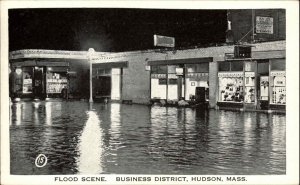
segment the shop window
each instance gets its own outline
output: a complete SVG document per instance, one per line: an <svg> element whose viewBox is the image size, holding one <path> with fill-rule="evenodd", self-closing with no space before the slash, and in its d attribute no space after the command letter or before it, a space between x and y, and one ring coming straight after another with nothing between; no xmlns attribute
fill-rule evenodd
<svg viewBox="0 0 300 185"><path fill-rule="evenodd" d="M253 62L245 62L245 69L246 73L248 71L255 71L255 64L257 63Z"/></svg>
<svg viewBox="0 0 300 185"><path fill-rule="evenodd" d="M220 62L219 65L219 71L230 71L230 62Z"/></svg>
<svg viewBox="0 0 300 185"><path fill-rule="evenodd" d="M272 60L271 61L271 68L272 72L273 70L284 71L286 70L285 63L285 59L274 59Z"/></svg>
<svg viewBox="0 0 300 185"><path fill-rule="evenodd" d="M209 63L205 62L206 63L194 64L186 64L187 72L190 73L205 73L209 71Z"/></svg>
<svg viewBox="0 0 300 185"><path fill-rule="evenodd" d="M262 100L267 101L269 96L269 76L261 76L260 79L260 100Z"/></svg>
<svg viewBox="0 0 300 185"><path fill-rule="evenodd" d="M167 72L167 66L165 65L159 65L155 66L151 66L151 73L154 74L166 74Z"/></svg>
<svg viewBox="0 0 300 185"><path fill-rule="evenodd" d="M53 72L48 71L47 74L47 84L46 82L47 93L53 94L56 93L61 93L63 89L63 88L67 88L67 84L68 82L67 77L67 73L65 72Z"/></svg>
<svg viewBox="0 0 300 185"><path fill-rule="evenodd" d="M271 93L270 98L271 102L269 103L274 104L286 104L286 80L285 71L271 71L271 79L270 83Z"/></svg>
<svg viewBox="0 0 300 185"><path fill-rule="evenodd" d="M22 87L23 91L21 91L25 94L32 93L33 91L32 85L33 77L33 68L31 67L24 67L23 70L23 89Z"/></svg>
<svg viewBox="0 0 300 185"><path fill-rule="evenodd" d="M243 73L241 72L234 73L230 72L232 73L219 73L219 101L234 102L242 102L244 99L243 92Z"/></svg>
<svg viewBox="0 0 300 185"><path fill-rule="evenodd" d="M237 62L231 62L231 71L243 71L243 62L239 61L235 61Z"/></svg>
<svg viewBox="0 0 300 185"><path fill-rule="evenodd" d="M169 85L177 85L177 79L169 79Z"/></svg>
<svg viewBox="0 0 300 185"><path fill-rule="evenodd" d="M110 76L111 74L111 68L106 68L108 69L97 69L97 76Z"/></svg>
<svg viewBox="0 0 300 185"><path fill-rule="evenodd" d="M173 65L169 65L168 68L168 73L171 74L175 74L176 72L176 68L179 66Z"/></svg>
<svg viewBox="0 0 300 185"><path fill-rule="evenodd" d="M259 62L258 60L257 65L257 73L260 74L267 74L268 76L269 72L269 62L268 61L264 62Z"/></svg>
<svg viewBox="0 0 300 185"><path fill-rule="evenodd" d="M245 103L254 103L255 101L255 73L253 72L245 72L245 83L244 81L245 85L245 95L244 99Z"/></svg>

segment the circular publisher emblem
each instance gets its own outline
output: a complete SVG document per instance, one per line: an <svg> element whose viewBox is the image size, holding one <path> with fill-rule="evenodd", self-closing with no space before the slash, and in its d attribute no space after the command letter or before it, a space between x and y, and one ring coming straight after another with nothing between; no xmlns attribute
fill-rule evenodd
<svg viewBox="0 0 300 185"><path fill-rule="evenodd" d="M44 167L47 163L47 157L43 154L39 154L36 159L35 161L35 165L38 167Z"/></svg>

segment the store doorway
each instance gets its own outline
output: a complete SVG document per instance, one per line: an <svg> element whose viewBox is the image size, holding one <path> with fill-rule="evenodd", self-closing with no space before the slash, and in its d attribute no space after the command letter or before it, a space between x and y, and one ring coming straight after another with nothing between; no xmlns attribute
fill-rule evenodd
<svg viewBox="0 0 300 185"><path fill-rule="evenodd" d="M45 98L45 89L44 85L45 87L44 78L43 67L34 67L34 86L33 90L34 94L34 98L43 99Z"/></svg>
<svg viewBox="0 0 300 185"><path fill-rule="evenodd" d="M110 97L111 93L111 77L109 76L99 76L96 82L95 86L96 92L96 96L105 97Z"/></svg>
<svg viewBox="0 0 300 185"><path fill-rule="evenodd" d="M257 105L257 109L268 109L269 101L269 62L268 60L264 60L262 61L257 61L257 84L256 82L258 104Z"/></svg>

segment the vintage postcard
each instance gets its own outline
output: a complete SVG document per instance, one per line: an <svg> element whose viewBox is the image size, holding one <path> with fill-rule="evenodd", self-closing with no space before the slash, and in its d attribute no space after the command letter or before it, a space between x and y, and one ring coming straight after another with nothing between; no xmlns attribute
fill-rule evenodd
<svg viewBox="0 0 300 185"><path fill-rule="evenodd" d="M1 1L1 184L7 185L24 184L299 184L299 179L299 2L295 1L189 1L52 1Z"/></svg>

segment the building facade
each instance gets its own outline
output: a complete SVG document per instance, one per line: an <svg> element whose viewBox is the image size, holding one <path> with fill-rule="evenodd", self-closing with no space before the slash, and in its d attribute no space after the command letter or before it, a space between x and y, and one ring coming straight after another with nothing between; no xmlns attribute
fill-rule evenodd
<svg viewBox="0 0 300 185"><path fill-rule="evenodd" d="M93 91L94 97L106 97L116 100L129 100L134 103L149 104L151 99L164 99L178 101L179 99L192 100L197 95L197 91L202 91L202 98L209 102L210 108L225 107L233 107L249 109L276 108L285 105L285 67L286 63L285 54L285 41L277 41L252 44L252 58L235 59L230 57L234 52L234 45L171 51L163 51L159 50L115 53L96 53L92 61L93 65ZM69 98L88 98L89 92L89 62L85 52L72 56L70 52L64 50L64 54L57 54L63 51L21 50L10 53L11 80L10 87L11 97L59 97L64 87L68 89ZM42 54L48 52L53 54Z"/></svg>
<svg viewBox="0 0 300 185"><path fill-rule="evenodd" d="M235 109L241 110L274 109L284 110L286 102L286 53L285 30L285 10L229 10L228 15L227 43L219 46L172 50L160 49L141 51L111 53L95 52L90 59L88 52L82 51L27 50L10 51L10 96L24 98L38 98L42 99L63 96L63 90L67 89L68 98L89 98L89 65L92 61L93 95L95 99L108 98L113 100L126 101L142 104L149 104L155 100L163 100L176 102L180 100L208 102L210 108Z"/></svg>

